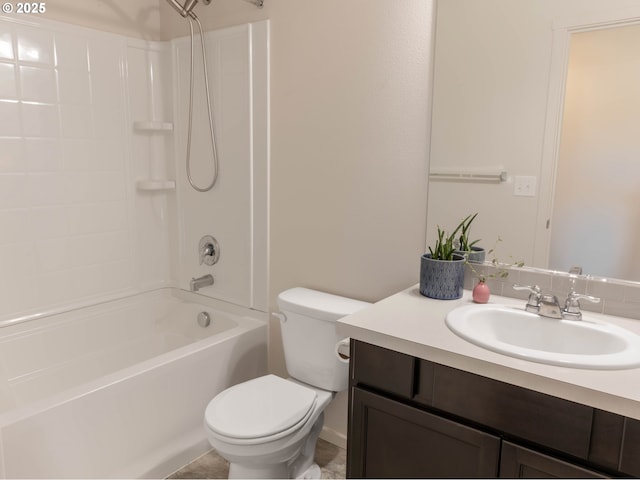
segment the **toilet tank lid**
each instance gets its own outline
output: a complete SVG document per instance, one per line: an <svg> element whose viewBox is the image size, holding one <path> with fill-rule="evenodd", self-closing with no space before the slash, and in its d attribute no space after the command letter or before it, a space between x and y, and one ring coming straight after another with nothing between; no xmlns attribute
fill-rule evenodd
<svg viewBox="0 0 640 480"><path fill-rule="evenodd" d="M334 321L340 318L358 311L366 307L372 305L370 303L340 296L301 287L295 287L282 292L278 295L278 305L281 311L289 311L328 321Z"/></svg>

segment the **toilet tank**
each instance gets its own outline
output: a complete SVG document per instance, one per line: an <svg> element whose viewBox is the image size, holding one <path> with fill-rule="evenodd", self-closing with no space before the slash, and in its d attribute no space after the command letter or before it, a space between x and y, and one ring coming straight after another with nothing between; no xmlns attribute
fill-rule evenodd
<svg viewBox="0 0 640 480"><path fill-rule="evenodd" d="M322 389L336 392L346 389L348 384L348 362L340 360L336 353L336 343L343 339L336 333L336 320L369 306L369 303L305 288L297 287L285 291L279 294L277 302L282 315L281 326L283 345L287 370L290 376L302 382Z"/></svg>

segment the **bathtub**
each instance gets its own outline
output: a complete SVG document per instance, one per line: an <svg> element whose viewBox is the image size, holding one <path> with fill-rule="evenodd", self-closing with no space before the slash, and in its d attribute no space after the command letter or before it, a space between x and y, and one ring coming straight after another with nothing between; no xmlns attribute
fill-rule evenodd
<svg viewBox="0 0 640 480"><path fill-rule="evenodd" d="M161 289L39 318L5 321L0 328L0 471L4 478L91 478L136 477L163 478L210 448L203 427L203 411L212 397L228 386L266 373L267 322L264 314L176 289ZM207 327L200 326L196 317L205 310L212 319Z"/></svg>

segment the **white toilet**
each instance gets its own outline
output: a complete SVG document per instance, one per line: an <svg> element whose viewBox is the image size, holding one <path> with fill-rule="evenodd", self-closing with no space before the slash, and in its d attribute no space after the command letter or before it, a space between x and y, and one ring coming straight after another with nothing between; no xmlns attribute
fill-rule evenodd
<svg viewBox="0 0 640 480"><path fill-rule="evenodd" d="M267 375L230 387L216 396L208 405L205 412L205 425L209 441L218 453L230 462L229 478L320 478L320 469L314 462L315 445L323 425L323 411L338 391L346 389L348 385L348 360L338 356L337 346L341 339L336 333L335 320L366 307L368 303L303 288L292 288L281 293L278 297L279 314L273 314L280 318L286 365L291 378L284 379L274 375Z"/></svg>

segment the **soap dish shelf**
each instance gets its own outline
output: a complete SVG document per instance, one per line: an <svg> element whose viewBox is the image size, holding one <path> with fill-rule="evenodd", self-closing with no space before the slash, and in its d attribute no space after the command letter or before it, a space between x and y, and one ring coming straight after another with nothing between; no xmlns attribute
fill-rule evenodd
<svg viewBox="0 0 640 480"><path fill-rule="evenodd" d="M173 122L151 121L134 121L133 124L133 129L138 132L157 133L168 133L173 131Z"/></svg>
<svg viewBox="0 0 640 480"><path fill-rule="evenodd" d="M160 191L175 190L176 186L176 182L173 180L138 180L136 183L136 189L139 191Z"/></svg>

